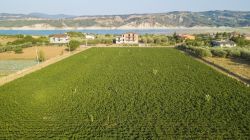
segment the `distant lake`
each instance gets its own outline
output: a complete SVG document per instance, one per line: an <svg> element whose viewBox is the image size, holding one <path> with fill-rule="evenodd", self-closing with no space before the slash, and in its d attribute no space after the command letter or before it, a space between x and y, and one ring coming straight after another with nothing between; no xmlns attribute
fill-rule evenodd
<svg viewBox="0 0 250 140"><path fill-rule="evenodd" d="M14 35L18 34L31 35L45 35L58 34L65 33L70 31L74 31L86 33L99 34L122 34L128 32L135 32L141 34L172 34L176 32L177 33L202 33L206 32L223 31L229 31L233 29L218 29L220 28L214 29L199 29L185 28L181 28L179 29L157 29L139 30L117 30L113 29L107 30L97 29L99 30L0 30L0 35Z"/></svg>
<svg viewBox="0 0 250 140"><path fill-rule="evenodd" d="M155 30L0 30L0 34L3 35L14 35L18 34L31 35L45 35L58 34L65 33L70 31L74 31L86 33L99 34L122 34L128 32L135 32L141 34L171 34L177 31L178 30L166 29L159 29Z"/></svg>

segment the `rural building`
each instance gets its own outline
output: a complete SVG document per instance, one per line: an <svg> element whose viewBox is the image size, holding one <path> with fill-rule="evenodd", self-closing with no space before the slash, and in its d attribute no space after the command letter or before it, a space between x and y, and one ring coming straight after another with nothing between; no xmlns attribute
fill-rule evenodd
<svg viewBox="0 0 250 140"><path fill-rule="evenodd" d="M116 40L116 44L138 44L139 42L139 35L135 33L131 33L133 32L129 33L126 33L121 36L117 37Z"/></svg>
<svg viewBox="0 0 250 140"><path fill-rule="evenodd" d="M195 40L197 38L193 35L185 34L179 34L178 37L183 39L186 40Z"/></svg>
<svg viewBox="0 0 250 140"><path fill-rule="evenodd" d="M70 41L70 37L66 34L57 34L49 36L50 38L50 43L57 44L65 44L69 42Z"/></svg>
<svg viewBox="0 0 250 140"><path fill-rule="evenodd" d="M232 47L236 47L236 43L232 41L228 40L223 40L225 41L212 41L211 45L214 47L226 47L231 48Z"/></svg>
<svg viewBox="0 0 250 140"><path fill-rule="evenodd" d="M86 33L85 38L89 40L94 40L95 38L95 36L93 35L87 34Z"/></svg>

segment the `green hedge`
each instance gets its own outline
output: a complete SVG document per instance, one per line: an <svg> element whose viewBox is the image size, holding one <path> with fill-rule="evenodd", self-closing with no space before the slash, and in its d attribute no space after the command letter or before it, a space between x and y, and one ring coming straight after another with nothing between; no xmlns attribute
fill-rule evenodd
<svg viewBox="0 0 250 140"><path fill-rule="evenodd" d="M213 56L221 57L225 58L226 56L227 58L228 52L222 49L212 49L211 51Z"/></svg>
<svg viewBox="0 0 250 140"><path fill-rule="evenodd" d="M239 58L243 59L250 60L250 50L246 48L228 48L224 49L220 48L212 48L212 49L201 47L197 47L184 45L181 45L177 46L177 49L185 51L195 56L200 57L211 57L213 56L225 58L225 57L232 58Z"/></svg>
<svg viewBox="0 0 250 140"><path fill-rule="evenodd" d="M250 51L244 50L242 50L241 53L241 58L245 59L250 60Z"/></svg>

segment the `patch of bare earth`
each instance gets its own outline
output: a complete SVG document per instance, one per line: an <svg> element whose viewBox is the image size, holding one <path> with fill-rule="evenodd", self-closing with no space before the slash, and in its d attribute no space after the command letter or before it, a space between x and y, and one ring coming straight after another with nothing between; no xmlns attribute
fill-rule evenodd
<svg viewBox="0 0 250 140"><path fill-rule="evenodd" d="M0 36L0 42L2 45L6 45L8 42L12 42L18 39L19 38L14 37L2 36Z"/></svg>
<svg viewBox="0 0 250 140"><path fill-rule="evenodd" d="M27 48L23 49L23 53L19 54L15 54L15 52L8 52L0 53L0 60L5 60L22 59L36 59L36 51L36 47L29 47L31 48ZM67 48L62 46L57 47L59 46L39 46L38 48L37 46L38 51L40 50L44 52L45 56L46 59L50 59L54 57L62 55L69 52L67 52L65 49Z"/></svg>
<svg viewBox="0 0 250 140"><path fill-rule="evenodd" d="M220 66L236 74L241 76L246 79L249 79L250 81L250 63L245 60L239 59L222 58L212 57L208 57L210 58L203 58L206 59L208 61Z"/></svg>

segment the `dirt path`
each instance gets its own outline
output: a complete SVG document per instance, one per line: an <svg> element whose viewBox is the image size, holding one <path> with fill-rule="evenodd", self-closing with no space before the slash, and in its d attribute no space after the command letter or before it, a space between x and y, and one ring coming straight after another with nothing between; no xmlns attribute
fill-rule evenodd
<svg viewBox="0 0 250 140"><path fill-rule="evenodd" d="M84 48L80 48L80 49L70 53L67 53L63 55L56 57L55 57L44 62L34 66L17 72L9 75L5 77L0 78L0 86L1 86L12 81L22 77L26 75L41 69L55 63L60 61L64 59L79 53L86 50L90 48L91 47L86 47Z"/></svg>

